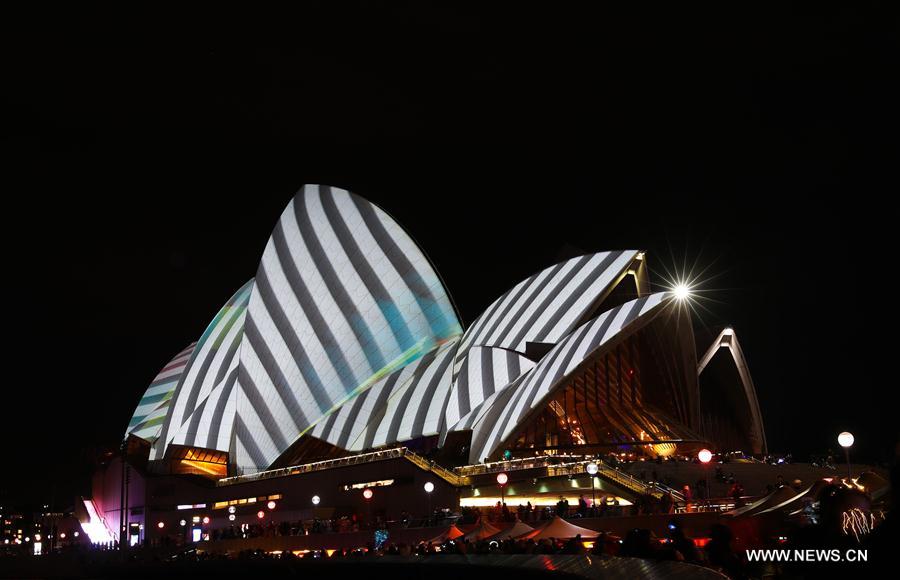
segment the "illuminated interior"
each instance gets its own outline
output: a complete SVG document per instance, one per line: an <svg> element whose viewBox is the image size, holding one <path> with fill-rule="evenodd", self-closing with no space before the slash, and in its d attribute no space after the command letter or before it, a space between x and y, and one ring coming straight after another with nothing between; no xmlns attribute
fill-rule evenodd
<svg viewBox="0 0 900 580"><path fill-rule="evenodd" d="M700 436L686 426L691 423L689 398L690 386L686 385L676 359L657 347L661 333L670 332L666 318L599 352L583 364L549 402L525 424L508 445L514 455L542 451L607 452L622 445L650 457L672 455L678 443L701 440Z"/></svg>
<svg viewBox="0 0 900 580"><path fill-rule="evenodd" d="M228 452L175 445L170 445L166 460L172 473L179 474L193 474L217 479L228 476Z"/></svg>

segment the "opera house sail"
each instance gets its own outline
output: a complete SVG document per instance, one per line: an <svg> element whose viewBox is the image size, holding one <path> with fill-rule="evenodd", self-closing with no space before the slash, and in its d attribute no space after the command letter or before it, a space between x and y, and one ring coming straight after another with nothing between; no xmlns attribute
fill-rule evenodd
<svg viewBox="0 0 900 580"><path fill-rule="evenodd" d="M254 275L221 307L198 340L177 354L150 384L130 421L126 435L146 441L151 466L158 472L188 472L218 478L401 446L424 450L457 465L532 454L601 453L627 448L652 458L701 445L739 446L751 453L765 453L765 438L750 372L733 332L723 333L698 363L690 309L670 291L652 292L644 252L632 249L591 253L553 264L512 286L464 329L445 285L424 253L402 227L383 210L351 192L323 185L306 185L293 197L276 223Z"/></svg>

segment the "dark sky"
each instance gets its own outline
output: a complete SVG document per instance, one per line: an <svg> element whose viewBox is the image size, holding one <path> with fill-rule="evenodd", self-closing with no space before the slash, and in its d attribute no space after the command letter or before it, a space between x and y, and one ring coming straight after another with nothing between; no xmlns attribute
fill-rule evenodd
<svg viewBox="0 0 900 580"><path fill-rule="evenodd" d="M896 20L856 2L837 11L787 6L600 13L424 8L418 3L381 3L288 15L265 15L263 37L245 14L5 14L3 65L3 213L7 354L0 417L0 502L67 500L86 489L91 456L118 442L140 394L163 364L200 334L223 302L254 273L271 229L287 201L305 183L325 183L347 188L377 203L408 229L437 266L467 324L506 288L554 261L567 246L590 250L645 248L655 277L686 262L705 268L707 297L697 325L716 329L729 322L738 332L756 381L771 449L802 455L826 450L844 428L857 434L856 456L867 461L887 461L899 430L886 404L897 383L880 376L892 346L877 339L890 317L897 160Z"/></svg>

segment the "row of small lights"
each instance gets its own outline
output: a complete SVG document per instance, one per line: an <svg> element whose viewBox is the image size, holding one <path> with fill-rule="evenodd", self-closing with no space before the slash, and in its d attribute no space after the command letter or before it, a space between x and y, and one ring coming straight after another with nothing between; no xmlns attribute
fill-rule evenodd
<svg viewBox="0 0 900 580"><path fill-rule="evenodd" d="M18 544L23 542L31 542L31 536L25 536L23 540L15 539L14 542ZM35 534L33 539L37 542L39 542L43 539L41 534ZM67 535L64 531L59 534L59 539L66 539ZM81 535L77 530L73 532L73 537L77 538ZM11 541L8 539L4 539L4 544L8 545Z"/></svg>
<svg viewBox="0 0 900 580"><path fill-rule="evenodd" d="M236 510L235 506L229 506L228 510L229 516L228 517L229 521L233 521L237 518L235 514ZM277 506L276 502L270 500L266 506L270 511L275 509ZM211 520L209 516L204 516L201 521L204 525L208 525ZM258 519L264 519L265 515L265 511L261 510L257 514ZM160 529L165 529L165 522L159 521L156 526ZM186 519L181 519L179 523L184 528L187 524ZM318 504L319 500L318 496L313 496L312 500L314 504Z"/></svg>
<svg viewBox="0 0 900 580"><path fill-rule="evenodd" d="M233 522L236 518L236 510L235 506L229 506L228 510L229 514L228 519ZM371 488L365 488L362 493L363 497L367 500L371 499L374 495ZM319 505L321 499L318 495L314 495L311 499L313 505ZM266 506L270 511L275 509L277 505L275 501L269 501ZM430 492L434 489L434 485L429 481L425 486L426 491ZM266 514L264 510L261 510L256 513L258 519L264 519ZM206 525L211 521L209 516L202 517L202 523ZM159 521L156 526L160 529L165 529L165 522ZM179 522L182 527L187 526L187 521L183 519Z"/></svg>
<svg viewBox="0 0 900 580"><path fill-rule="evenodd" d="M848 432L842 432L838 437L839 444L848 451L855 441L853 435ZM713 454L710 450L703 448L698 453L698 458L701 463L707 464L713 459ZM508 473L502 472L497 474L496 479L497 483L501 488L507 484L509 480ZM593 476L599 472L598 463L592 462L586 466L587 473ZM363 489L362 495L365 500L371 500L374 495L373 489L367 487ZM426 493L432 493L435 488L433 482L428 481L423 486ZM228 508L230 521L234 521L236 509L233 505ZM317 494L310 499L313 505L319 505L321 499ZM269 510L274 510L277 505L275 501L269 501L267 505ZM265 511L261 510L256 514L259 519L265 519ZM210 518L206 515L202 520L202 524L210 524ZM165 523L161 521L156 525L161 529L165 528ZM186 520L182 519L179 525L186 526ZM65 534L61 534L61 538L65 538ZM78 531L74 535L78 537Z"/></svg>

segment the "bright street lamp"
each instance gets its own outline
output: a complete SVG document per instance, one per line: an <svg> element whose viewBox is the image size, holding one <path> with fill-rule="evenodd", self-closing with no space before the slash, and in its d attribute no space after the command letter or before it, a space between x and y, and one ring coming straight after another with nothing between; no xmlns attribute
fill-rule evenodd
<svg viewBox="0 0 900 580"><path fill-rule="evenodd" d="M367 507L368 517L368 523L371 527L373 521L372 514L372 507L371 500L374 494L373 490L370 488L365 488L362 493L364 499Z"/></svg>
<svg viewBox="0 0 900 580"><path fill-rule="evenodd" d="M594 476L599 472L599 467L597 463L592 461L586 467L587 472L590 476L592 491L592 500L591 509L592 515L595 510L596 506L596 502L595 487Z"/></svg>
<svg viewBox="0 0 900 580"><path fill-rule="evenodd" d="M427 498L427 509L426 518L429 523L432 515L431 498L431 494L434 490L434 486L433 482L429 481L423 485Z"/></svg>
<svg viewBox="0 0 900 580"><path fill-rule="evenodd" d="M501 507L505 504L504 498L504 488L508 480L508 474L500 472L496 477L496 480L500 488L501 496Z"/></svg>
<svg viewBox="0 0 900 580"><path fill-rule="evenodd" d="M691 289L686 284L680 283L673 288L673 292L676 299L680 300L684 300L690 297L691 293Z"/></svg>
<svg viewBox="0 0 900 580"><path fill-rule="evenodd" d="M854 444L855 438L850 432L846 432L846 431L839 434L838 439L839 444L844 448L849 448Z"/></svg>
<svg viewBox="0 0 900 580"><path fill-rule="evenodd" d="M711 497L709 470L708 465L711 460L713 455L711 451L705 448L698 451L698 458L705 467L704 469L705 473L706 485L706 498L708 502Z"/></svg>
<svg viewBox="0 0 900 580"><path fill-rule="evenodd" d="M848 469L848 485L852 479L852 474L849 456L849 449L854 443L855 439L852 433L844 431L838 435L838 441L841 447L843 447L845 451L845 455Z"/></svg>
<svg viewBox="0 0 900 580"><path fill-rule="evenodd" d="M321 501L319 496L318 495L314 495L311 499L313 505L319 505L320 501Z"/></svg>

